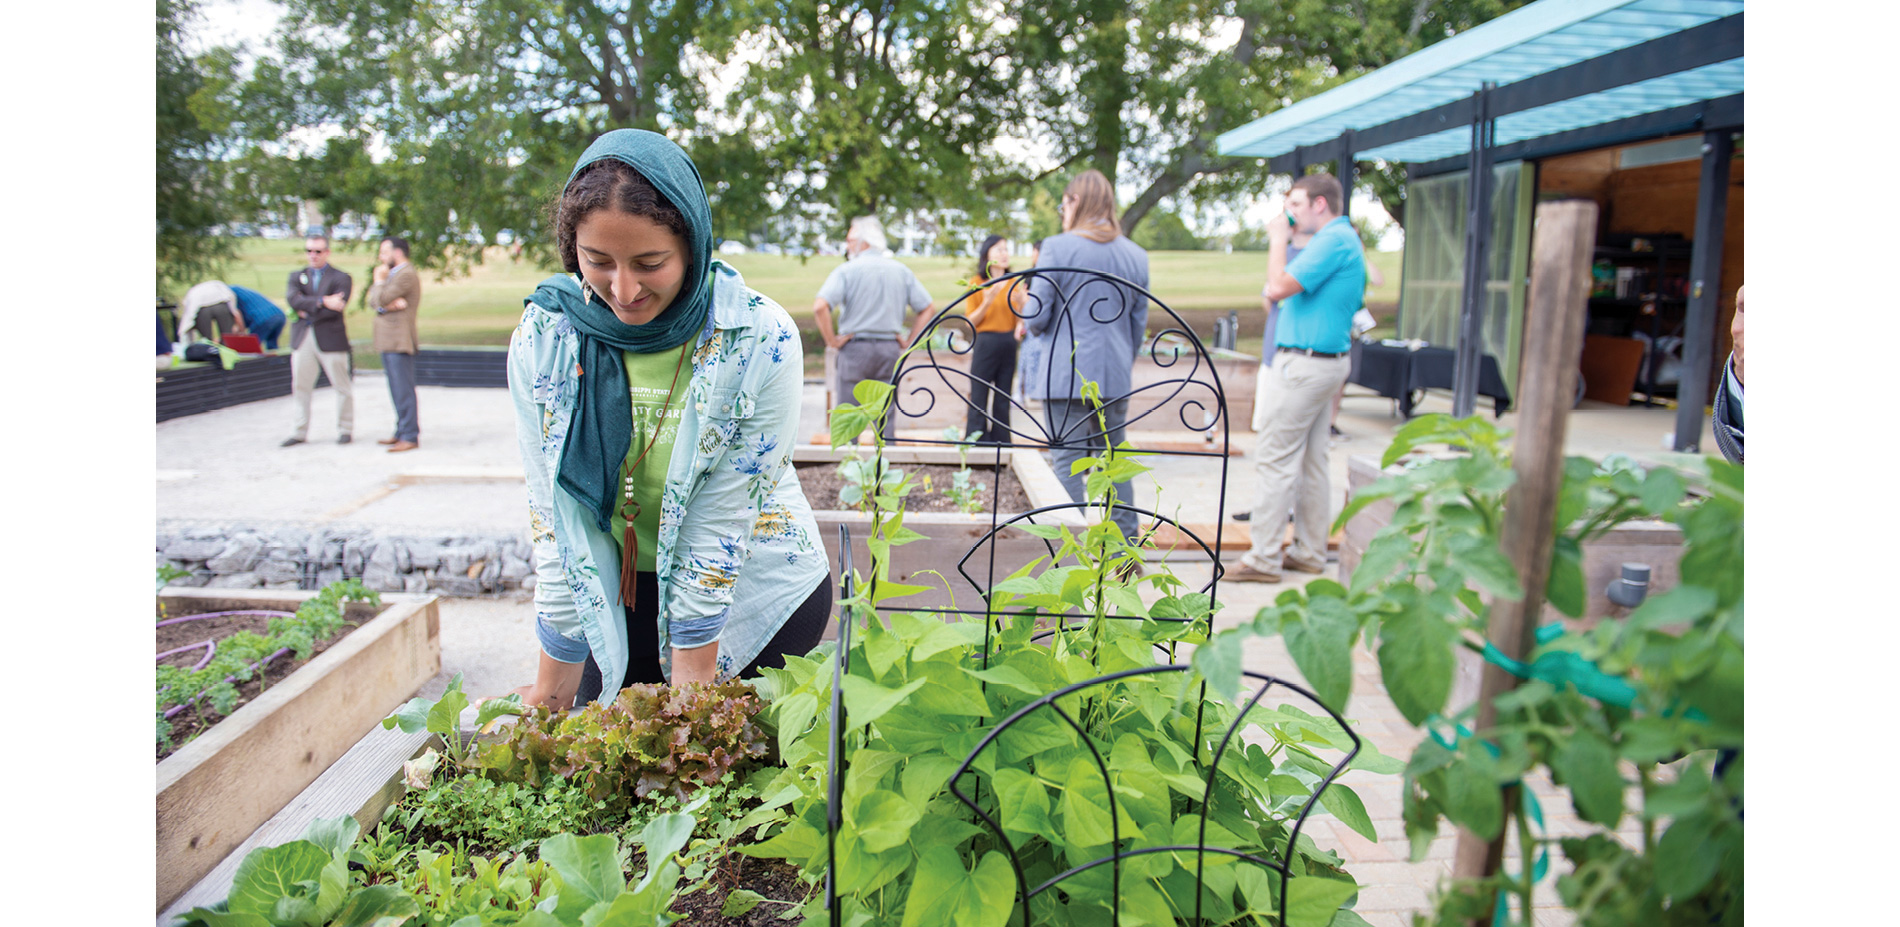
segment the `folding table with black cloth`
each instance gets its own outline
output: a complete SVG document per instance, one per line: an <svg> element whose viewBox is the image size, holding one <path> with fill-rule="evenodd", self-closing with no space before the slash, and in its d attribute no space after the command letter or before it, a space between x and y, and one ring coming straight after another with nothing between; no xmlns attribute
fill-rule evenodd
<svg viewBox="0 0 1900 927"><path fill-rule="evenodd" d="M1395 400L1403 417L1411 418L1415 403L1414 394L1430 388L1452 389L1456 353L1450 349L1426 345L1415 349L1402 345L1355 341L1350 350L1351 366L1348 382L1363 386L1382 396ZM1494 415L1501 416L1511 405L1509 389L1502 379L1495 356L1486 354L1481 357L1477 393L1494 400Z"/></svg>

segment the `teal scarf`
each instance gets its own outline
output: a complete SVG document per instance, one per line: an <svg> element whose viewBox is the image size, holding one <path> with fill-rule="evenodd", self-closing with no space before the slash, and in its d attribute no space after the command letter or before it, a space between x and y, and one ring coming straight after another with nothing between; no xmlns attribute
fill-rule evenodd
<svg viewBox="0 0 1900 927"><path fill-rule="evenodd" d="M539 285L530 301L565 315L580 335L580 368L577 401L558 468L557 483L594 514L600 530L607 531L618 500L619 471L630 447L632 406L622 350L650 354L680 347L706 329L712 302L710 209L699 174L687 154L663 135L643 130L617 129L604 134L583 152L568 180L569 185L589 164L612 157L634 168L684 215L690 232L688 269L677 297L655 319L643 325L627 325L597 296L584 292L577 274L552 277Z"/></svg>

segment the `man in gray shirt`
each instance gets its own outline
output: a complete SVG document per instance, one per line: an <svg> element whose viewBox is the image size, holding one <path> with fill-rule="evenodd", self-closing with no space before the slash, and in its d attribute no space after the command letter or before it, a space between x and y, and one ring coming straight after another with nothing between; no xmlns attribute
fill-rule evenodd
<svg viewBox="0 0 1900 927"><path fill-rule="evenodd" d="M831 272L818 293L813 307L819 332L828 346L836 350L839 392L833 402L852 402L856 384L868 378L891 382L900 353L918 336L933 314L934 303L911 269L889 256L882 225L873 215L852 219L845 239L848 261ZM887 444L895 439L894 414L887 414L880 429ZM916 314L908 330L903 322L908 311ZM833 321L834 306L840 314L835 329Z"/></svg>

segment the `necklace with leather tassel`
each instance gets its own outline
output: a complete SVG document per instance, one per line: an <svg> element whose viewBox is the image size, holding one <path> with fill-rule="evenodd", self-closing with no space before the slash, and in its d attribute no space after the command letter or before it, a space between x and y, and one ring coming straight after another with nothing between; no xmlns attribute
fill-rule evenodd
<svg viewBox="0 0 1900 927"><path fill-rule="evenodd" d="M635 531L635 522L643 509L635 497L634 473L656 444L673 401L688 349L693 344L690 340L681 346L680 355L665 403L662 407L646 446L634 460L623 464L623 501L620 507L620 514L624 520L622 546L620 595L622 604L627 607L634 606L638 583L636 567L638 556L638 541Z"/></svg>

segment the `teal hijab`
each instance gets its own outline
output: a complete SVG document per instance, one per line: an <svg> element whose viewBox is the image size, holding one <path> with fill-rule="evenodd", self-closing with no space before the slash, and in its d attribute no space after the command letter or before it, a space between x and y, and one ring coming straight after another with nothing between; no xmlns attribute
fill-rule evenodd
<svg viewBox="0 0 1900 927"><path fill-rule="evenodd" d="M607 532L617 500L618 472L630 448L632 405L622 351L653 354L681 347L705 329L712 302L710 208L699 173L684 150L661 134L643 130L617 129L600 136L581 156L567 182L568 187L590 165L609 158L623 162L644 176L685 218L689 233L689 265L679 293L668 307L644 326L622 323L600 297L583 288L577 274L550 278L538 286L531 301L549 310L563 313L579 334L581 370L576 404L558 468L557 483L594 514L599 529Z"/></svg>

